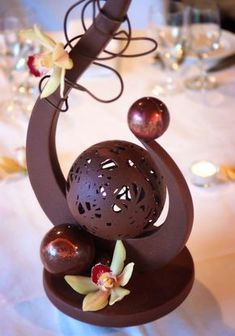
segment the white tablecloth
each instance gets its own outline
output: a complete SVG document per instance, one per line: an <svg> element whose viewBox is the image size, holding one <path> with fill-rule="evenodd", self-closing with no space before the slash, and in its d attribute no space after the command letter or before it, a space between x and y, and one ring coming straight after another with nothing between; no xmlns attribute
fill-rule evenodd
<svg viewBox="0 0 235 336"><path fill-rule="evenodd" d="M55 308L46 297L42 284L42 266L39 256L39 246L44 235L52 226L40 207L32 190L28 178L24 177L0 183L0 260L1 264L0 283L0 335L5 336L29 335L38 336L49 336L108 335L112 336L139 335L222 336L235 335L235 190L234 183L226 183L207 189L201 189L192 185L189 179L189 166L193 161L202 159L211 160L218 164L235 164L235 80L235 67L217 74L222 85L219 89L206 93L192 93L185 90L180 94L163 98L170 111L171 117L170 127L159 141L174 159L184 174L192 193L195 210L195 218L192 233L187 244L194 259L196 270L196 279L191 293L181 306L171 313L157 321L140 326L120 329L102 328L85 324L66 316ZM111 104L99 104L83 93L72 92L70 96L70 111L60 116L57 134L57 144L59 157L65 176L75 158L85 149L97 142L113 139L121 139L138 143L129 130L126 122L127 110L136 99L146 95L151 95L150 87L162 74L157 66L150 64L148 58L136 61L130 60L121 65L125 83L125 92L119 100ZM0 127L0 155L13 155L15 148L24 144L26 132L26 123L16 121L10 124L1 120ZM110 97L117 92L118 87L114 78L107 76L98 78L92 77L83 80L89 88L102 96ZM1 91L5 88L2 82Z"/></svg>

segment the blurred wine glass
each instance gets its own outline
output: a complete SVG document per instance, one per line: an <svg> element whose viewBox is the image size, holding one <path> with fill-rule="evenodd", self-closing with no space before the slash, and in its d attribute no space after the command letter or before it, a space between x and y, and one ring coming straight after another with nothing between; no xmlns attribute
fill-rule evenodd
<svg viewBox="0 0 235 336"><path fill-rule="evenodd" d="M152 93L156 95L161 95L170 94L178 92L180 88L180 84L173 77L173 73L178 70L185 57L185 39L184 35L187 15L187 7L181 3L173 1L162 1L160 7L158 2L150 7L150 21L149 26L151 35L158 43L158 51L160 59L162 60L165 71L163 80L155 85L152 89Z"/></svg>
<svg viewBox="0 0 235 336"><path fill-rule="evenodd" d="M35 49L39 48L31 41L22 42L19 37L19 32L23 27L23 23L18 17L10 16L5 16L0 19L1 37L2 37L3 47L1 50L1 67L5 73L5 77L8 83L8 95L5 96L1 104L1 114L4 118L18 120L23 116L27 118L28 117L33 105L33 96L36 90L36 87L27 69L27 61L28 55L36 53Z"/></svg>
<svg viewBox="0 0 235 336"><path fill-rule="evenodd" d="M16 60L20 52L20 42L18 37L18 33L21 28L22 28L20 20L17 17L11 16L3 18L3 23L4 39L6 48L7 56L8 56Z"/></svg>
<svg viewBox="0 0 235 336"><path fill-rule="evenodd" d="M9 88L8 93L9 91L9 96L6 95L1 105L1 114L5 114L8 117L13 117L15 109L15 94L14 90L15 86L15 78L14 73L15 67L20 56L21 48L21 43L18 35L19 31L22 27L21 23L18 17L10 16L3 16L0 21L1 32L4 46L1 53L1 66L5 74L6 79L8 82Z"/></svg>
<svg viewBox="0 0 235 336"><path fill-rule="evenodd" d="M191 78L187 79L185 83L187 88L194 90L200 90L204 89L207 90L212 89L218 86L218 84L215 77L209 77L205 69L205 61L208 57L210 52L219 48L219 44L221 32L220 25L220 14L217 5L214 1L210 0L197 0L194 5L190 9L190 13L189 18L190 22L188 38L188 43L189 51L193 54L198 58L199 74Z"/></svg>

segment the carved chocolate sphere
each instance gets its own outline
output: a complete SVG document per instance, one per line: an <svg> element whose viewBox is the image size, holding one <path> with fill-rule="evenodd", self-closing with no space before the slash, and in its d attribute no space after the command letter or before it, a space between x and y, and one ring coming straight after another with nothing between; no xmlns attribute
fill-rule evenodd
<svg viewBox="0 0 235 336"><path fill-rule="evenodd" d="M152 140L157 138L161 136L166 130L169 124L169 113L167 108L165 104L160 100L156 98L152 97L145 97L136 101L130 108L128 114L128 124L130 129L136 136L146 140Z"/></svg>
<svg viewBox="0 0 235 336"><path fill-rule="evenodd" d="M51 273L59 275L65 275L80 274L86 271L89 267L94 259L95 251L93 240L88 234L75 225L61 224L63 225L58 225L51 229L45 236L42 241L40 249L40 253L41 259L46 270Z"/></svg>
<svg viewBox="0 0 235 336"><path fill-rule="evenodd" d="M79 224L86 230L96 236L107 239L124 239L139 236L153 224L159 216L163 207L165 199L165 186L160 172L155 168L149 155L146 150L134 144L124 141L107 141L94 145L88 149L79 156L73 165L69 173L67 181L67 200L70 211Z"/></svg>

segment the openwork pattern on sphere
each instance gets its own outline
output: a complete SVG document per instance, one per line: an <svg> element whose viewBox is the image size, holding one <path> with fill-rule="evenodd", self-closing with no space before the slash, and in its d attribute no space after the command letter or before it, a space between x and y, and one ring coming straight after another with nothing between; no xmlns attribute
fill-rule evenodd
<svg viewBox="0 0 235 336"><path fill-rule="evenodd" d="M147 151L137 145L124 141L107 141L95 145L83 152L77 159L70 170L67 181L67 199L68 205L74 217L83 228L96 236L107 239L117 239L134 238L146 232L151 228L161 213L165 200L166 190L162 175L156 169Z"/></svg>

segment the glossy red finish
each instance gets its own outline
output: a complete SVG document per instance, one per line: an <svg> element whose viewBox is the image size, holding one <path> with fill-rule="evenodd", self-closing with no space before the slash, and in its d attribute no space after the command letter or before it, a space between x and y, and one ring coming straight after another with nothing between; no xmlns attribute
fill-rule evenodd
<svg viewBox="0 0 235 336"><path fill-rule="evenodd" d="M134 134L136 136L146 140L152 140L157 138L161 136L166 130L169 124L169 113L167 108L165 104L160 100L156 98L152 97L143 97L135 102L130 108L128 114L128 124L130 129Z"/></svg>
<svg viewBox="0 0 235 336"><path fill-rule="evenodd" d="M61 275L81 274L86 271L90 267L92 263L94 258L95 250L92 238L85 232L75 225L62 224L54 227L46 234L42 241L40 251L41 258L44 266L47 271L54 274Z"/></svg>

